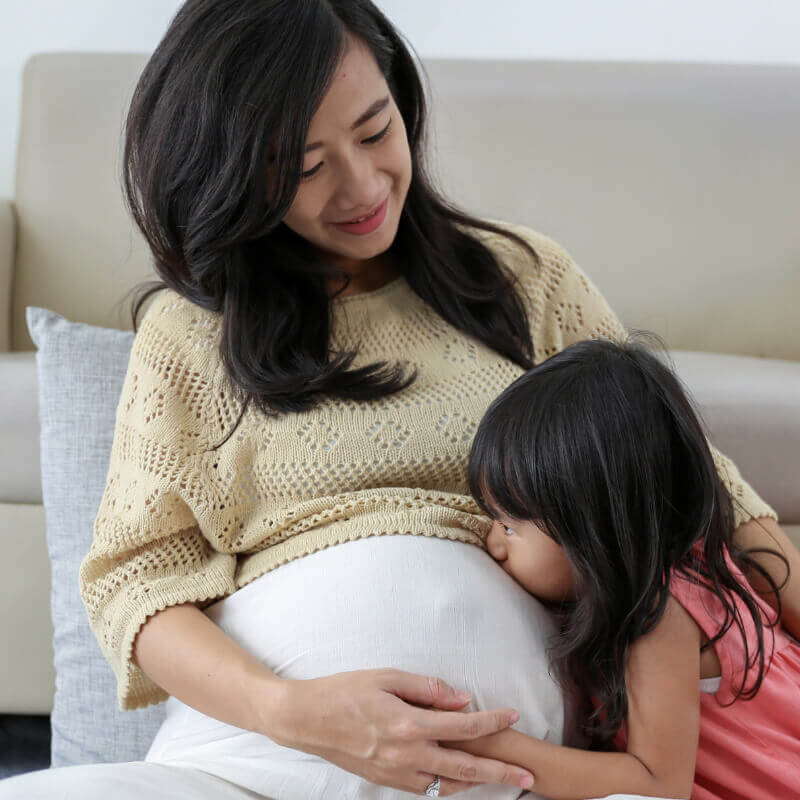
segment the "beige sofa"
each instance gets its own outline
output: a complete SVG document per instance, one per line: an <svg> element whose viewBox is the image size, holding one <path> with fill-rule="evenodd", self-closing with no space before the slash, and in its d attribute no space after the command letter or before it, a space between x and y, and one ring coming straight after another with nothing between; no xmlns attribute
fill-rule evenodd
<svg viewBox="0 0 800 800"><path fill-rule="evenodd" d="M477 214L527 224L552 236L568 249L600 287L627 326L654 329L667 339L680 373L699 400L718 446L734 458L745 476L778 511L787 530L800 542L800 129L800 67L585 63L428 61L436 130L431 142L434 171L453 198ZM150 272L148 253L123 208L118 175L118 154L126 103L146 56L142 54L40 54L26 63L14 198L0 200L0 358L0 546L4 555L0 567L0 713L49 713L54 690L49 599L49 574L40 483L35 362L23 312L28 304L50 308L73 320L111 327L130 328L122 294Z"/></svg>

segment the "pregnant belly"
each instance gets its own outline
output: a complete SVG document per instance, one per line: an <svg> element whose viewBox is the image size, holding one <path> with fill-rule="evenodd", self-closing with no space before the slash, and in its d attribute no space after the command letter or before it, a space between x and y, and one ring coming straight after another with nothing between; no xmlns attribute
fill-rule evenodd
<svg viewBox="0 0 800 800"><path fill-rule="evenodd" d="M516 729L560 743L565 715L561 692L548 674L547 643L555 628L545 609L478 547L460 542L423 536L393 535L361 539L322 550L280 567L206 609L205 614L282 678L307 679L349 670L388 667L442 678L453 686L473 693L472 709L479 710L510 706L521 713ZM167 719L150 751L164 753L170 739L196 742L205 735L223 736L226 727L172 698L167 703Z"/></svg>

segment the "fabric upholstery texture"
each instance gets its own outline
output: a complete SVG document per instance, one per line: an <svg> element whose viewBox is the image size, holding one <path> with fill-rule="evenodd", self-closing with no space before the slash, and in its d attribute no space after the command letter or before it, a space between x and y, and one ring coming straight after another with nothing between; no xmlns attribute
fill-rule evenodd
<svg viewBox="0 0 800 800"><path fill-rule="evenodd" d="M163 707L123 713L116 706L116 680L92 633L78 589L78 568L92 541L92 526L105 484L118 400L128 363L133 333L74 323L49 310L29 306L27 314L28 329L36 345L41 431L42 492L46 516L46 535L52 575L51 605L54 634L54 659L56 686L52 715L51 763L54 767L102 762L121 762L142 759L163 717Z"/></svg>

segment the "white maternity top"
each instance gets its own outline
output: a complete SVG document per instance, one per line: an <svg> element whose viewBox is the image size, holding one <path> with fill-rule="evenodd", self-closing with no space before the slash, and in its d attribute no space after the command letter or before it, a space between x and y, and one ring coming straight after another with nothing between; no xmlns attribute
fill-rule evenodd
<svg viewBox="0 0 800 800"><path fill-rule="evenodd" d="M437 677L473 693L472 710L514 707L522 716L515 729L561 744L565 720L563 695L549 674L546 645L555 628L546 610L479 547L460 542L425 536L395 535L361 539L327 548L276 568L204 611L220 627L279 676L292 679L313 678L356 669L389 667ZM189 765L238 783L263 797L284 800L395 800L414 796L402 791L374 785L313 755L279 746L264 736L219 722L170 697L166 702L167 715L146 757L147 761ZM488 800L537 796L500 784L484 784L458 795Z"/></svg>

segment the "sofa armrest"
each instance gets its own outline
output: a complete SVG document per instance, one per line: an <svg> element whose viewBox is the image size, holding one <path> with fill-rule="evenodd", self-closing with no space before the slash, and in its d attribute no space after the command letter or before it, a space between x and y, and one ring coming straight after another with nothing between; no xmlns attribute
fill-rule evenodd
<svg viewBox="0 0 800 800"><path fill-rule="evenodd" d="M12 297L12 282L14 270L16 247L16 215L13 201L6 198L0 198L0 353L9 351L11 343Z"/></svg>
<svg viewBox="0 0 800 800"><path fill-rule="evenodd" d="M0 661L0 714L50 714L55 691L55 677L51 604L51 571L45 532L45 515L42 505L0 503L0 545L3 551L3 559L0 563L0 638L4 654Z"/></svg>
<svg viewBox="0 0 800 800"><path fill-rule="evenodd" d="M15 353L0 353L0 386L4 387L0 395L0 448L4 456L0 460L0 503L31 504L42 504L40 453L40 426L38 412L38 383L35 351Z"/></svg>
<svg viewBox="0 0 800 800"><path fill-rule="evenodd" d="M793 529L800 525L800 362L677 350L670 353L677 374L693 397L706 425L712 442L736 463L743 477L777 512L782 526ZM796 542L798 530L791 530Z"/></svg>
<svg viewBox="0 0 800 800"><path fill-rule="evenodd" d="M53 660L51 605L51 574L45 530L45 516L42 503L38 406L38 385L35 352L0 353L0 450L3 456L0 460L0 546L4 555L0 567L0 640L8 657L0 659L0 713L27 714L47 714L52 708L55 683Z"/></svg>

